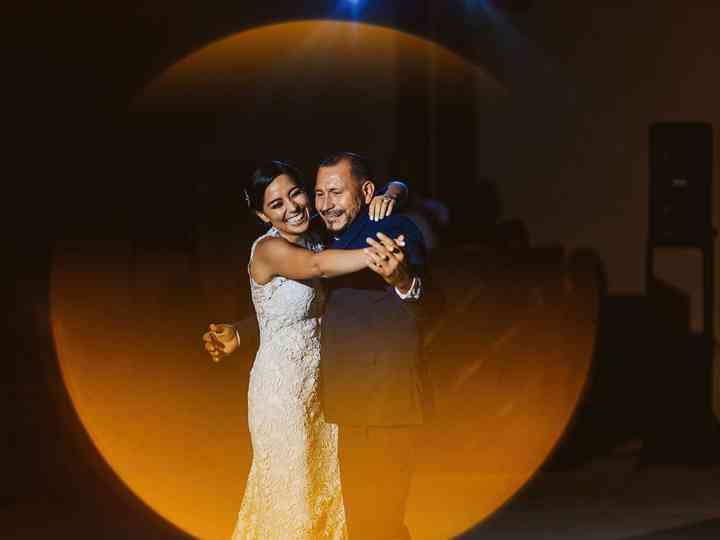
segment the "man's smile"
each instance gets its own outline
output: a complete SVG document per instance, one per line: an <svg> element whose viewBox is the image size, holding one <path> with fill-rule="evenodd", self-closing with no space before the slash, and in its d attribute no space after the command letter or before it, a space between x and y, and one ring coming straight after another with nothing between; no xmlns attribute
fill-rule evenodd
<svg viewBox="0 0 720 540"><path fill-rule="evenodd" d="M341 216L345 213L344 210L334 210L332 211L328 211L323 213L322 215L330 219L336 218Z"/></svg>

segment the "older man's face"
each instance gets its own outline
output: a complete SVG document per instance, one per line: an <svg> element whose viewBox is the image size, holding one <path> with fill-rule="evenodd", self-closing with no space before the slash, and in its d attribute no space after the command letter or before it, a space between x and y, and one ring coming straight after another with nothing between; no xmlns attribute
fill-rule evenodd
<svg viewBox="0 0 720 540"><path fill-rule="evenodd" d="M350 161L344 160L335 165L326 167L320 167L317 174L315 189L315 205L330 232L336 235L342 233L351 224L361 211L372 199L374 188L371 182L367 181L362 182L352 177Z"/></svg>

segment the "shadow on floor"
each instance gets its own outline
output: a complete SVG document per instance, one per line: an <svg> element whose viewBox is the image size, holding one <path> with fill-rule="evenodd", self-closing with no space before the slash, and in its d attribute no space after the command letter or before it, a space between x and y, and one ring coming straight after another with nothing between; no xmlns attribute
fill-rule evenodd
<svg viewBox="0 0 720 540"><path fill-rule="evenodd" d="M635 540L646 539L650 540L677 539L715 539L720 538L720 519L711 519L696 523L691 525L683 526L627 538L624 540Z"/></svg>

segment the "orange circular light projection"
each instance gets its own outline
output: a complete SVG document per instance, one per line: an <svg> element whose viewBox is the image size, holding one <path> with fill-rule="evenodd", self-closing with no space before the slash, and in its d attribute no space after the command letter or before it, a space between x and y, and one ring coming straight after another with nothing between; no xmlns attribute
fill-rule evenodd
<svg viewBox="0 0 720 540"><path fill-rule="evenodd" d="M438 44L389 28L365 24L324 20L319 21L291 22L252 29L214 43L183 58L147 85L135 104L140 106L205 103L215 106L225 98L232 103L238 103L238 96L255 96L254 107L265 101L290 100L305 96L322 99L347 94L362 101L366 96L363 91L373 91L372 100L377 105L387 98L397 85L398 76L418 81L430 72L433 79L443 85L450 86L471 78L477 92L488 95L504 95L507 91L490 73Z"/></svg>
<svg viewBox="0 0 720 540"><path fill-rule="evenodd" d="M108 233L102 256L88 254L82 245L57 247L51 290L53 329L62 375L75 409L100 454L134 494L156 512L193 536L205 539L229 538L239 509L251 456L246 417L248 359L230 357L214 365L201 349L200 337L208 321L193 288L192 255L178 251L159 250L136 255L130 241ZM406 516L413 538L448 538L472 527L503 505L531 478L558 442L574 411L588 375L595 329L593 301L577 303L575 293L564 293L559 301L547 302L530 288L522 309L512 308L503 298L491 308L486 298L488 287L467 265L462 269L450 264L437 268L438 281L448 287L448 316L428 337L428 366L436 388L436 415L424 430ZM422 78L430 53L435 77L445 85L470 78L489 95L505 92L500 85L482 70L440 46L394 30L355 23L309 20L254 29L219 41L183 59L151 83L136 103L138 109L188 103L212 105L257 96L271 104L280 94L311 104L326 94L361 94L353 104L359 115L395 95L394 75L400 63L405 76ZM487 321L499 317L504 305L510 322L499 330L488 327ZM94 222L95 233L101 236L106 225Z"/></svg>

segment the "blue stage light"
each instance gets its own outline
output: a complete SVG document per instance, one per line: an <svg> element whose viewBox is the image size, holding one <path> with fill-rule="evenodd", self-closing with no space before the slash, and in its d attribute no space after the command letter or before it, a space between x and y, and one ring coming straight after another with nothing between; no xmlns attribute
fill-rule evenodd
<svg viewBox="0 0 720 540"><path fill-rule="evenodd" d="M362 12L366 5L368 0L340 0L337 4L336 13L343 17L348 17L352 20L359 20L361 12Z"/></svg>

